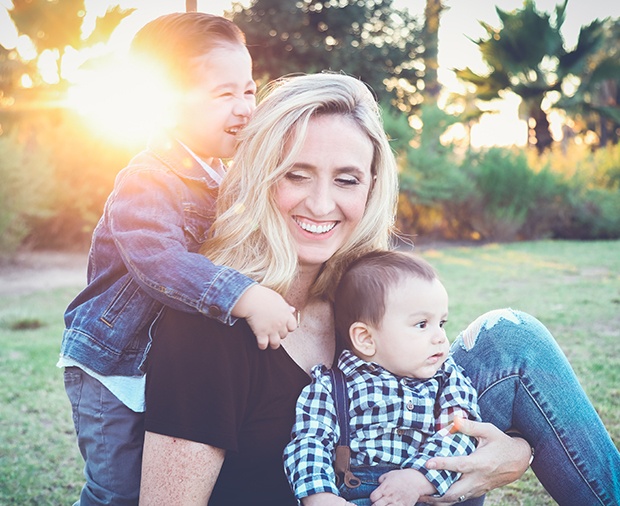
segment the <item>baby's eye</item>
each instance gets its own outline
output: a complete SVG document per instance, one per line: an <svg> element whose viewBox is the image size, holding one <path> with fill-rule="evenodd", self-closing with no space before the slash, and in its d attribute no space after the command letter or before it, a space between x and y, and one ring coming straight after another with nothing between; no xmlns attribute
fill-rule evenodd
<svg viewBox="0 0 620 506"><path fill-rule="evenodd" d="M423 329L427 327L427 322L426 320L418 322L414 326L417 328Z"/></svg>
<svg viewBox="0 0 620 506"><path fill-rule="evenodd" d="M444 328L444 327L447 322L447 320L442 320L440 323L440 328Z"/></svg>
<svg viewBox="0 0 620 506"><path fill-rule="evenodd" d="M252 96L256 95L256 90L252 89L247 89L249 90L246 90L245 94L248 95Z"/></svg>

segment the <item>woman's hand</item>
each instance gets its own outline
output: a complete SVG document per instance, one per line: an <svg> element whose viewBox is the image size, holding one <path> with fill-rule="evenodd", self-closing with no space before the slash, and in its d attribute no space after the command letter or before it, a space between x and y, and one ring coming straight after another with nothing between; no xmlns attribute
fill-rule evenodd
<svg viewBox="0 0 620 506"><path fill-rule="evenodd" d="M523 439L510 437L491 424L462 419L457 427L460 432L478 439L478 445L475 451L469 456L446 457L434 457L425 464L428 469L443 469L462 473L460 479L451 486L446 494L440 498L425 496L421 497L419 501L439 505L449 505L468 499L481 496L491 490L515 481L521 477L529 466L531 451L529 444Z"/></svg>

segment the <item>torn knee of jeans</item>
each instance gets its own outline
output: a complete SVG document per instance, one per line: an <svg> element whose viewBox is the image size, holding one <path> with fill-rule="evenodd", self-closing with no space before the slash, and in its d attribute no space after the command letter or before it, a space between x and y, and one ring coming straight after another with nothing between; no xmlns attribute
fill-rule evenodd
<svg viewBox="0 0 620 506"><path fill-rule="evenodd" d="M521 323L514 310L507 308L490 311L484 314L479 317L473 322L461 333L462 346L467 352L475 346L477 338L482 330L488 330L492 328L503 319L517 324Z"/></svg>

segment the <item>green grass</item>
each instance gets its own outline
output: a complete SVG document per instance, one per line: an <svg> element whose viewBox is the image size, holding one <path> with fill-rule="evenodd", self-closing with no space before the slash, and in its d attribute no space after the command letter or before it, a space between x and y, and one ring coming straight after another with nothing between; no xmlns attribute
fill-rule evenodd
<svg viewBox="0 0 620 506"><path fill-rule="evenodd" d="M507 306L533 313L548 326L571 361L583 385L617 444L620 437L620 242L559 242L543 241L478 247L421 248L421 252L438 270L450 294L451 311L448 332L452 338L470 321L488 309ZM55 367L62 330L62 312L79 287L0 298L0 505L67 505L77 499L82 483L82 461L76 446L69 405L63 388L61 371ZM488 494L487 505L555 505L529 471L521 481Z"/></svg>
<svg viewBox="0 0 620 506"><path fill-rule="evenodd" d="M447 330L451 339L474 318L491 308L510 307L528 312L541 320L550 330L571 362L582 384L618 447L620 443L620 241L576 242L541 241L501 245L493 244L476 248L421 249L420 253L436 267L450 295L450 314ZM486 505L526 505L539 506L556 504L539 484L532 472L528 471L519 482L489 493Z"/></svg>
<svg viewBox="0 0 620 506"><path fill-rule="evenodd" d="M83 465L75 441L69 402L64 391L61 369L55 368L63 326L62 317L64 309L75 293L77 289L64 289L14 297L0 297L0 477L0 505L68 505L77 499L81 486Z"/></svg>

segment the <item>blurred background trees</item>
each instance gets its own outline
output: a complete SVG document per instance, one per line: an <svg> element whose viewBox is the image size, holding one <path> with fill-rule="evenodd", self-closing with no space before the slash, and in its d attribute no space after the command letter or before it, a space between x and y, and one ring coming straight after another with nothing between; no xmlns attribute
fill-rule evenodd
<svg viewBox="0 0 620 506"><path fill-rule="evenodd" d="M427 0L423 15L414 15L391 0L257 0L233 5L228 15L244 30L254 60L255 76L260 85L286 74L329 70L357 76L371 87L383 107L384 122L399 161L401 188L398 223L403 233L421 239L508 240L541 238L620 238L620 105L620 20L601 18L581 28L576 46L568 47L561 33L568 0L561 0L552 13L540 12L533 0L526 0L521 8L509 12L498 9L499 26L481 23L487 35L475 41L487 66L487 72L475 72L469 68L454 69L467 91L449 96L437 78L438 34L442 16L454 0ZM73 58L83 68L96 67L114 30L133 12L113 3L86 28L85 0L14 0L9 13L27 51L0 46L0 215L0 250L11 252L20 247L85 247L118 171L143 144L117 143L92 130L93 116L67 106L74 83L66 69ZM520 96L522 117L529 122L529 146L473 149L468 135L458 138L451 134L459 124L467 134L483 114L483 106L510 93ZM554 139L548 124L551 112L563 117L563 137ZM121 98L124 90L110 84L92 102Z"/></svg>

